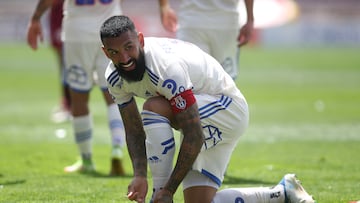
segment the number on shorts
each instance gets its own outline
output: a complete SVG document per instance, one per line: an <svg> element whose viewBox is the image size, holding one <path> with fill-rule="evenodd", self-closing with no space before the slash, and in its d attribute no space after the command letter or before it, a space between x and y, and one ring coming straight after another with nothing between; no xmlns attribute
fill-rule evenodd
<svg viewBox="0 0 360 203"><path fill-rule="evenodd" d="M84 5L94 5L96 1L98 1L103 4L107 4L112 2L114 0L77 0L75 1L76 5L81 5L79 6Z"/></svg>

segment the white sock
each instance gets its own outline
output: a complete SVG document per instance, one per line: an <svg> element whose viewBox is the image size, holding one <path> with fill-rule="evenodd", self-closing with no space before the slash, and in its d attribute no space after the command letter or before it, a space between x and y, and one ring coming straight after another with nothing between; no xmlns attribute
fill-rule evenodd
<svg viewBox="0 0 360 203"><path fill-rule="evenodd" d="M243 188L230 188L221 190L217 192L213 200L213 203L225 203L229 202L238 203L284 203L285 201L284 185L277 185L274 187L265 187Z"/></svg>
<svg viewBox="0 0 360 203"><path fill-rule="evenodd" d="M92 121L90 115L86 115L84 116L74 117L73 120L73 127L75 135L75 140L78 146L79 151L83 160L85 159L90 160L91 160L92 152Z"/></svg>
<svg viewBox="0 0 360 203"><path fill-rule="evenodd" d="M115 147L124 147L126 143L125 138L125 133L122 119L117 105L116 104L112 104L108 106L108 117L109 125L111 133L112 139L112 146Z"/></svg>
<svg viewBox="0 0 360 203"><path fill-rule="evenodd" d="M155 113L148 111L144 110L141 114L146 135L146 151L150 170L151 170L153 182L153 194L162 188L163 188L171 174L173 166L173 160L175 152L175 142L173 132L168 120L168 119Z"/></svg>

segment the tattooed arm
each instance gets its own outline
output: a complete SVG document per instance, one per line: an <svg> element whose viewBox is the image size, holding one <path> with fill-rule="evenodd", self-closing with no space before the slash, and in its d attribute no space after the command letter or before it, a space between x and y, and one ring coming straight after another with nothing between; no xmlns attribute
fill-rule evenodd
<svg viewBox="0 0 360 203"><path fill-rule="evenodd" d="M145 145L145 138L146 138L141 119L137 106L135 99L132 99L132 101L122 108L120 108L120 112L122 117L125 129L126 136L126 140L129 154L131 159L134 172L134 177L132 181L128 187L128 198L131 200L135 200L138 202L143 202L145 199L148 187L147 182L147 161Z"/></svg>
<svg viewBox="0 0 360 203"><path fill-rule="evenodd" d="M164 200L168 198L174 194L178 187L185 177L191 168L201 149L204 140L204 136L203 134L199 116L197 104L195 103L186 110L182 112L175 115L178 124L184 136L179 152L176 164L170 178L164 188L156 195L155 202L160 199Z"/></svg>

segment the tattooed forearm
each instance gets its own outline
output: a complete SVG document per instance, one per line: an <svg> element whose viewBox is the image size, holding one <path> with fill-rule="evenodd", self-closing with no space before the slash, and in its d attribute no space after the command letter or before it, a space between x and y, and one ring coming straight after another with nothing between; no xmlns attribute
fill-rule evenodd
<svg viewBox="0 0 360 203"><path fill-rule="evenodd" d="M145 133L143 127L142 122L135 100L134 100L126 106L120 110L124 125L126 134L126 140L129 153L132 163L134 172L134 176L140 176L147 177L147 162L145 146Z"/></svg>
<svg viewBox="0 0 360 203"><path fill-rule="evenodd" d="M44 13L51 5L53 0L40 0L38 3L33 15L31 19L33 21L39 21L41 17Z"/></svg>
<svg viewBox="0 0 360 203"><path fill-rule="evenodd" d="M175 192L182 181L188 172L191 168L201 149L204 139L197 106L198 105L194 104L190 108L183 112L176 115L176 118L184 135L183 141L182 142L177 160L176 165L170 178L165 187L168 190L173 193Z"/></svg>

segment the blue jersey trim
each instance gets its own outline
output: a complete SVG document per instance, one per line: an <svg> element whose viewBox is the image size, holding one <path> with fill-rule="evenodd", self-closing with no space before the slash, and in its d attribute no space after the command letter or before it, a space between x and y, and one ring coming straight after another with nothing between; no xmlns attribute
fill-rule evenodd
<svg viewBox="0 0 360 203"><path fill-rule="evenodd" d="M155 75L150 69L146 67L147 72L150 78L150 80L156 87L159 81L159 76Z"/></svg>
<svg viewBox="0 0 360 203"><path fill-rule="evenodd" d="M117 71L113 71L107 79L108 82L113 88L117 82L118 82L120 77Z"/></svg>

